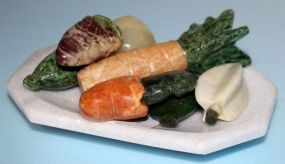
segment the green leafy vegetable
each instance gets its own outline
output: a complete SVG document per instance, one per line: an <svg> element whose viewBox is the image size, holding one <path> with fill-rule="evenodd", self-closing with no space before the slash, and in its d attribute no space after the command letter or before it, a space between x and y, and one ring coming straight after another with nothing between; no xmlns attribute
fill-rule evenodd
<svg viewBox="0 0 285 164"><path fill-rule="evenodd" d="M28 89L35 91L43 89L50 90L60 90L65 89L76 86L78 84L77 77L77 73L79 69L80 68L64 68L57 65L55 57L55 52L52 52L52 53L42 60L31 75L26 76L26 77L23 81L24 86Z"/></svg>
<svg viewBox="0 0 285 164"><path fill-rule="evenodd" d="M208 17L202 25L193 24L189 27L188 31L184 32L179 38L178 41L185 51L188 63L188 71L195 72L202 72L212 67L213 66L230 62L242 62L244 67L245 66L251 63L249 56L234 46L235 42L237 41L249 33L248 27L244 26L236 29L232 29L234 14L233 10L226 10L217 18ZM203 66L200 68L198 67Z"/></svg>

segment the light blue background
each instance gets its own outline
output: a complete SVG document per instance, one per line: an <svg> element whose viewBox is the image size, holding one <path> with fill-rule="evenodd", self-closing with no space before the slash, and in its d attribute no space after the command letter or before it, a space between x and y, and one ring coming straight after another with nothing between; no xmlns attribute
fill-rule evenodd
<svg viewBox="0 0 285 164"><path fill-rule="evenodd" d="M203 162L212 163L272 163L277 164L285 163L285 108L284 97L285 73L284 69L285 59L285 1L279 0L230 1L224 0L213 1L167 0L124 0L118 1L104 0L83 0L79 1L71 0L56 1L30 0L0 0L0 81L1 85L0 100L0 163L6 164L61 163L126 163L197 163ZM234 9L236 13L235 26L248 25L251 31L249 35L240 41L238 45L252 56L254 66L255 66L278 87L278 99L267 136L205 156L196 155L154 148L107 139L33 124L29 123L7 94L6 83L9 78L24 61L37 49L57 43L66 29L86 15L100 14L105 15L113 19L125 15L133 15L142 19L152 30L158 42L176 39L193 22L201 23L204 18L209 15L216 16L222 11L229 8Z"/></svg>

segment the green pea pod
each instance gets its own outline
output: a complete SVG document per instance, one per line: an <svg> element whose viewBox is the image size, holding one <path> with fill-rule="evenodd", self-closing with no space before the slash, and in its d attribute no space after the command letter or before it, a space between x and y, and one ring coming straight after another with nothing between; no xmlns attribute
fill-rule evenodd
<svg viewBox="0 0 285 164"><path fill-rule="evenodd" d="M201 108L197 102L195 97L194 92L192 92L180 98L176 97L172 97L164 101L164 102L152 105L149 108L149 115L154 119L160 122L160 125L167 127L175 127L177 126L179 122L193 114L196 111Z"/></svg>
<svg viewBox="0 0 285 164"><path fill-rule="evenodd" d="M42 60L36 68L33 73L25 77L23 81L24 86L28 89L34 91L43 90L41 89L48 90L60 90L70 88L75 86L78 85L77 74L79 70L79 68L67 68L57 65L55 57L55 52L53 52L50 54Z"/></svg>

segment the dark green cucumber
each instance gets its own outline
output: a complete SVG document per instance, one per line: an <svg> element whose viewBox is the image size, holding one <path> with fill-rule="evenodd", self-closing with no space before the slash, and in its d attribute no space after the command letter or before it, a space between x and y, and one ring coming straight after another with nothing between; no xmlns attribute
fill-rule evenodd
<svg viewBox="0 0 285 164"><path fill-rule="evenodd" d="M164 102L152 105L149 108L149 115L155 120L159 121L161 126L170 127L175 127L177 126L179 122L193 114L193 113L201 108L197 102L195 97L194 92L191 92L186 95L182 97L178 98L179 97L172 97L164 101Z"/></svg>
<svg viewBox="0 0 285 164"><path fill-rule="evenodd" d="M175 72L170 72L163 74L142 79L142 84L144 85L145 91L143 98L144 102L148 105L150 105L161 102L169 97L173 95L177 97L180 97L194 90L198 78L191 73L186 71L173 71Z"/></svg>
<svg viewBox="0 0 285 164"><path fill-rule="evenodd" d="M24 86L28 89L34 91L45 89L43 90L60 90L70 88L75 86L78 85L77 74L79 70L79 68L68 68L60 67L56 62L55 56L55 52L53 52L50 54L42 60L36 68L33 73L25 77L23 81Z"/></svg>

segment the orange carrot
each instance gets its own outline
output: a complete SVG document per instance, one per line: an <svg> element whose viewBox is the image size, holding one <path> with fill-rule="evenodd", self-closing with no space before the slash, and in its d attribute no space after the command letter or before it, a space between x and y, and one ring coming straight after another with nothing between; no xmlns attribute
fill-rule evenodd
<svg viewBox="0 0 285 164"><path fill-rule="evenodd" d="M123 76L137 76L141 78L151 76L170 71L177 70L185 70L187 67L187 62L184 51L181 47L177 41L169 41L169 42L157 44L147 47L137 49L125 52L106 58L102 60L97 63L92 64L82 69L78 74L79 83L83 91L87 90L93 86L99 83L116 77Z"/></svg>
<svg viewBox="0 0 285 164"><path fill-rule="evenodd" d="M86 118L92 120L102 121L111 120L127 120L136 118L145 117L148 112L148 108L141 100L144 93L144 88L140 81L140 78L135 76L124 76L122 77L114 78L114 79L103 82L94 86L82 94L80 98L80 113Z"/></svg>

